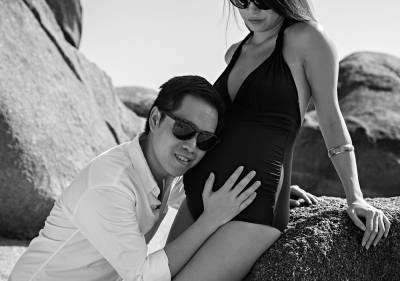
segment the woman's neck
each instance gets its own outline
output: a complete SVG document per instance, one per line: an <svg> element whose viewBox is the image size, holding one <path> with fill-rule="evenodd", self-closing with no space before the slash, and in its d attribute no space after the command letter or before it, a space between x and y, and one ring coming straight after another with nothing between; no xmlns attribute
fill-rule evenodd
<svg viewBox="0 0 400 281"><path fill-rule="evenodd" d="M272 38L276 37L278 34L284 21L284 17L279 17L273 22L269 28L263 31L255 31L251 39L251 44L256 45L261 45L266 42L267 42Z"/></svg>

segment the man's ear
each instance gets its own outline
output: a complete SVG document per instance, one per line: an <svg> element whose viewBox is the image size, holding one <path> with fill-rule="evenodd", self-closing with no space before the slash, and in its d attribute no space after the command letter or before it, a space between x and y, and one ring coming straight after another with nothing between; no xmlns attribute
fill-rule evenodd
<svg viewBox="0 0 400 281"><path fill-rule="evenodd" d="M152 131L160 125L161 119L161 113L155 105L151 110L149 119L149 123L150 131Z"/></svg>

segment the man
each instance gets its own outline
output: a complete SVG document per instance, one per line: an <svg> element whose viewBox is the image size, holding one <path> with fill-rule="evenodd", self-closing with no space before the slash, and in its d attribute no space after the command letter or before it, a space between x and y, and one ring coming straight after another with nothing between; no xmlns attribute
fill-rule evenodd
<svg viewBox="0 0 400 281"><path fill-rule="evenodd" d="M147 244L155 233L167 211L171 188L178 183L180 177L190 168L197 164L204 155L218 141L215 132L219 130L223 112L223 103L211 85L203 78L196 76L184 76L173 78L161 86L160 92L148 116L145 132L132 141L113 148L98 156L83 169L56 202L43 228L14 267L9 280L13 281L28 280L52 281L71 280L100 281L123 280L170 280L186 263L200 246L217 228L231 219L250 204L256 195L255 191L260 183L256 182L242 192L254 175L249 173L235 185L241 171L240 167L217 192L212 192L213 175L206 181L203 196L205 210L199 219L177 238L162 249L147 256Z"/></svg>

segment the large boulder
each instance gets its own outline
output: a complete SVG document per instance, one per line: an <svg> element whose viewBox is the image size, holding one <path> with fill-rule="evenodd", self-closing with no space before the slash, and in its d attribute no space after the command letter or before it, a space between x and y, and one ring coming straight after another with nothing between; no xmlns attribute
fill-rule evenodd
<svg viewBox="0 0 400 281"><path fill-rule="evenodd" d="M82 9L81 5L80 0L45 0L51 9L54 13L56 20L60 26L63 32L65 39L72 45L78 48L80 44L82 31Z"/></svg>
<svg viewBox="0 0 400 281"><path fill-rule="evenodd" d="M54 200L73 178L93 157L119 143L132 139L143 126L142 120L124 106L116 95L110 79L105 73L90 62L66 41L51 11L44 0L9 0L0 2L0 175L0 235L11 237L30 238L36 235L53 205Z"/></svg>
<svg viewBox="0 0 400 281"><path fill-rule="evenodd" d="M121 100L125 105L139 116L146 118L149 111L154 101L158 94L156 90L149 88L138 86L128 86L124 87L116 87L117 94Z"/></svg>
<svg viewBox="0 0 400 281"><path fill-rule="evenodd" d="M391 55L368 52L361 52L348 56L340 62L339 79L338 87L339 103L355 148L360 182L364 195L370 197L400 196L400 59ZM342 186L333 166L327 156L327 151L318 124L318 120L315 110L306 114L304 125L296 143L293 166L292 183L298 184L312 192L318 195L324 195L345 197Z"/></svg>
<svg viewBox="0 0 400 281"><path fill-rule="evenodd" d="M392 223L388 238L382 240L378 245L367 250L361 246L363 232L352 223L345 210L346 204L344 199L324 197L322 202L315 206L295 208L291 212L291 218L287 231L258 260L245 280L250 281L328 281L344 280L353 281L365 280L382 281L395 281L400 280L400 232L400 197L388 198L377 198L367 201L384 211Z"/></svg>

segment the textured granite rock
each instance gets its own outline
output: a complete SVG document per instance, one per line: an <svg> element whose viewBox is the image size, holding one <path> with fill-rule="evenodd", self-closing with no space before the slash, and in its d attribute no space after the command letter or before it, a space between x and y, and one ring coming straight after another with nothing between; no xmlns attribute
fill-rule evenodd
<svg viewBox="0 0 400 281"><path fill-rule="evenodd" d="M346 205L344 199L328 197L323 197L324 201L315 206L303 207L292 209L290 221L287 231L281 236L277 242L260 257L245 280L250 281L295 281L334 281L338 280L357 281L361 280L382 281L400 280L400 197L386 198L376 198L368 201L373 205L383 210L390 219L392 223L388 238L381 241L378 245L367 250L361 247L362 232L352 222L345 211Z"/></svg>
<svg viewBox="0 0 400 281"><path fill-rule="evenodd" d="M343 59L340 64L338 89L339 103L355 147L360 182L364 195L371 197L400 196L400 58L381 53L361 52L349 56ZM296 143L293 166L292 183L300 185L317 195L339 196L344 197L343 189L333 166L327 156L326 148L318 126L318 120L315 110L307 113L304 125Z"/></svg>
<svg viewBox="0 0 400 281"><path fill-rule="evenodd" d="M0 235L11 237L28 238L35 236L41 227L53 204L54 200L80 170L95 156L120 142L130 140L143 126L143 121L124 106L117 96L109 78L105 73L90 62L66 41L51 11L44 0L8 0L0 2L0 165Z"/></svg>
<svg viewBox="0 0 400 281"><path fill-rule="evenodd" d="M131 86L127 87L116 87L117 94L122 101L125 105L139 116L146 118L149 111L158 93L155 89L148 88L136 86Z"/></svg>

